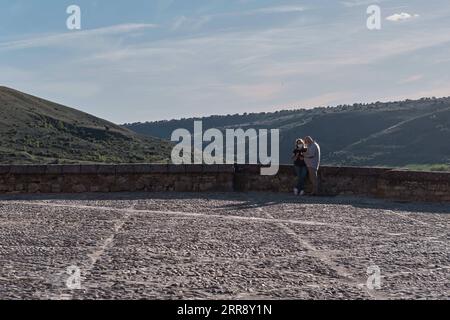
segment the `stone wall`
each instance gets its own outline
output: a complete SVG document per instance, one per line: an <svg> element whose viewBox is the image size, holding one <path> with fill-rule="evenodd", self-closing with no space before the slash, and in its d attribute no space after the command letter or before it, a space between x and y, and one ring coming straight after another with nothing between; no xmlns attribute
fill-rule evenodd
<svg viewBox="0 0 450 320"><path fill-rule="evenodd" d="M200 165L186 166L162 165L142 165L57 165L27 166L0 166L0 193L72 193L95 192L129 192L142 191L151 192L174 191L191 191L195 192L212 191L233 191L234 166L204 166Z"/></svg>
<svg viewBox="0 0 450 320"><path fill-rule="evenodd" d="M321 194L330 196L341 195L349 195L364 196L406 201L450 202L450 172L422 172L395 170L384 168L331 167L321 167L319 174ZM278 176L272 177L259 176L259 166L235 166L235 191L258 191L291 192L295 183L294 169L290 166L281 166ZM307 190L311 189L311 185L307 185Z"/></svg>
<svg viewBox="0 0 450 320"><path fill-rule="evenodd" d="M136 191L155 192L166 191L205 192L209 191L236 192L260 191L279 192L291 192L295 183L295 176L292 166L281 166L277 176L260 176L261 167L254 165L215 165L211 166L201 165L193 165L183 166L138 164L136 165L50 165L0 166L0 194L37 193L72 193L95 192L132 192ZM410 172L379 168L322 167L320 171L321 191L324 195L351 195L375 197L408 201L441 201L450 202L450 173Z"/></svg>

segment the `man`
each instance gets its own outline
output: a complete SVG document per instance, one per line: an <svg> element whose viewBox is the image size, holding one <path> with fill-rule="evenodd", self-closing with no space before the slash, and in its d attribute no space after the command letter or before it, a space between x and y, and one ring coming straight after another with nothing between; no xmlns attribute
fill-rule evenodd
<svg viewBox="0 0 450 320"><path fill-rule="evenodd" d="M320 166L321 156L321 152L319 144L312 139L313 138L309 136L305 138L305 142L307 146L307 151L304 155L305 162L308 169L309 176L311 181L313 185L313 191L312 195L316 196L319 195L319 188L318 171Z"/></svg>

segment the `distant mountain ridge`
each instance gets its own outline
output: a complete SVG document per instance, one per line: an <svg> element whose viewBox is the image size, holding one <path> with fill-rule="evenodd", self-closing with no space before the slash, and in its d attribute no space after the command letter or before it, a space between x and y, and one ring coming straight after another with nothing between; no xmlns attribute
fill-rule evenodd
<svg viewBox="0 0 450 320"><path fill-rule="evenodd" d="M125 124L124 127L141 134L170 139L171 134L175 129L184 128L192 132L194 120L203 120L204 130L215 128L223 130L230 128L281 129L281 159L283 163L289 163L295 139L309 135L313 136L321 145L323 153L323 163L337 165L382 166L396 166L443 164L450 164L450 97L446 98L425 98L418 100L408 100L396 102L346 105L334 107L280 111L271 113L258 113L238 115L216 116L166 121Z"/></svg>
<svg viewBox="0 0 450 320"><path fill-rule="evenodd" d="M125 128L83 112L70 108L5 87L0 87L0 163L29 164L38 163L119 163L155 162L166 161L170 156L171 144L159 138L141 136Z"/></svg>

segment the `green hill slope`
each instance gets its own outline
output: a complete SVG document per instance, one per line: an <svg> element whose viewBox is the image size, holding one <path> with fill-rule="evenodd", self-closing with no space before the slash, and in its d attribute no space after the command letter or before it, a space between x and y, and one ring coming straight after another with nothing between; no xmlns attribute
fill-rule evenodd
<svg viewBox="0 0 450 320"><path fill-rule="evenodd" d="M0 163L24 163L78 163L82 162L115 163L158 162L169 158L171 147L169 143L158 138L141 136L127 129L85 113L11 89L4 87L0 87Z"/></svg>
<svg viewBox="0 0 450 320"><path fill-rule="evenodd" d="M281 130L281 158L283 163L290 163L291 152L296 138L311 135L321 144L324 163L328 164L374 166L389 166L400 167L414 165L425 167L432 164L450 164L450 98L425 98L420 100L385 103L362 104L305 110L295 110L266 113L207 117L202 119L189 119L143 123L126 124L125 127L139 133L169 139L173 129L184 128L193 131L193 120L203 120L204 129L213 128L225 129L230 128L272 128Z"/></svg>

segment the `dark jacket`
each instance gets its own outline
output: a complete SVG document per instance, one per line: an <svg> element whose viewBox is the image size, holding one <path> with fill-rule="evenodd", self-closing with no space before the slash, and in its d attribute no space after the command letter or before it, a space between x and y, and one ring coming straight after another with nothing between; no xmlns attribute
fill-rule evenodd
<svg viewBox="0 0 450 320"><path fill-rule="evenodd" d="M303 149L296 148L293 152L293 153L295 157L294 165L297 166L302 167L306 167L306 164L303 158L303 154L308 151L307 150L306 148L301 148Z"/></svg>

